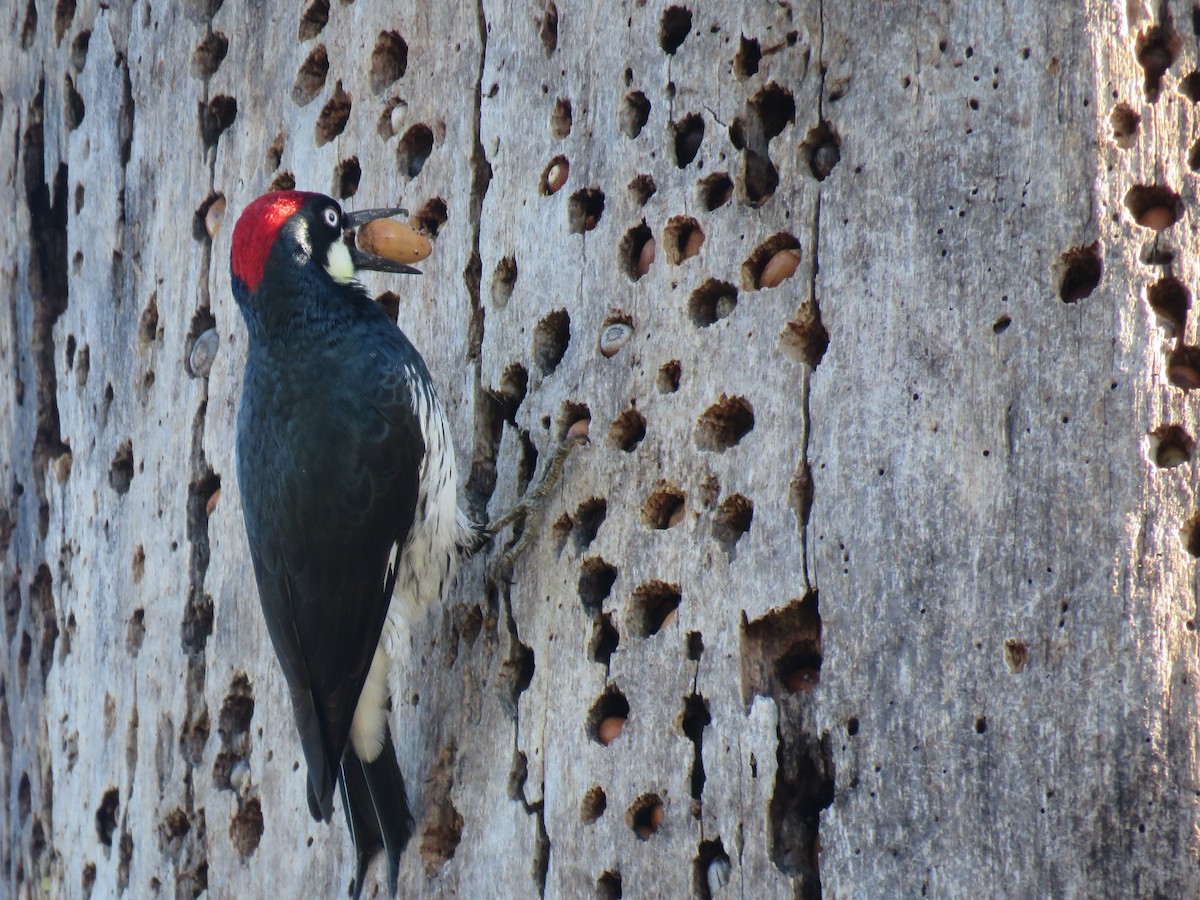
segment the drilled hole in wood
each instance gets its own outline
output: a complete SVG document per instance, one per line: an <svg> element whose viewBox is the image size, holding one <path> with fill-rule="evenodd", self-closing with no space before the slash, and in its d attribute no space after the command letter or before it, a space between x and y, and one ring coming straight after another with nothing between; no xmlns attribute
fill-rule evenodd
<svg viewBox="0 0 1200 900"><path fill-rule="evenodd" d="M658 580L651 580L640 585L633 591L632 600L628 622L630 632L638 637L645 638L650 637L674 623L676 611L681 603L681 591L679 585Z"/></svg>
<svg viewBox="0 0 1200 900"><path fill-rule="evenodd" d="M230 839L235 849L241 857L246 858L253 854L259 845L264 828L264 824L260 800L254 796L243 802L239 799L239 808L230 824Z"/></svg>
<svg viewBox="0 0 1200 900"><path fill-rule="evenodd" d="M575 535L575 548L578 553L584 552L596 538L600 528L607 516L607 502L605 498L599 497L592 497L582 502L577 509L574 518L576 526Z"/></svg>
<svg viewBox="0 0 1200 900"><path fill-rule="evenodd" d="M594 619L592 632L588 647L589 657L595 662L605 665L609 665L613 654L619 645L619 633L613 622L613 616L609 613L601 613Z"/></svg>
<svg viewBox="0 0 1200 900"><path fill-rule="evenodd" d="M738 301L738 291L732 284L710 278L692 293L688 301L688 312L693 323L700 327L708 327L725 318L736 309Z"/></svg>
<svg viewBox="0 0 1200 900"><path fill-rule="evenodd" d="M705 236L698 223L694 218L686 216L678 216L670 219L664 228L663 237L663 247L668 264L678 265L688 259L698 255L705 241Z"/></svg>
<svg viewBox="0 0 1200 900"><path fill-rule="evenodd" d="M207 104L201 104L200 111L201 133L205 147L211 148L216 145L220 137L233 123L237 116L237 103L234 97L226 95L218 95Z"/></svg>
<svg viewBox="0 0 1200 900"><path fill-rule="evenodd" d="M580 811L581 821L587 824L592 824L602 816L607 807L607 799L605 791L599 786L594 786L587 791L582 799Z"/></svg>
<svg viewBox="0 0 1200 900"><path fill-rule="evenodd" d="M994 333L999 334L1007 330L1012 323L1011 317L1006 314L1003 314L996 319L991 326Z"/></svg>
<svg viewBox="0 0 1200 900"><path fill-rule="evenodd" d="M539 193L543 196L548 196L558 192L566 182L569 176L569 164L566 157L560 155L551 160L544 170L539 181Z"/></svg>
<svg viewBox="0 0 1200 900"><path fill-rule="evenodd" d="M700 115L692 113L671 125L676 166L683 169L695 160L703 141L705 128L703 120Z"/></svg>
<svg viewBox="0 0 1200 900"><path fill-rule="evenodd" d="M313 0L305 9L300 20L298 32L298 37L301 42L309 40L319 35L326 25L329 17L329 0Z"/></svg>
<svg viewBox="0 0 1200 900"><path fill-rule="evenodd" d="M91 29L85 29L78 34L71 44L69 58L70 64L78 74L83 69L86 63L91 34Z"/></svg>
<svg viewBox="0 0 1200 900"><path fill-rule="evenodd" d="M222 225L227 202L221 193L210 192L203 202L198 206L193 215L192 224L192 235L195 240L210 242Z"/></svg>
<svg viewBox="0 0 1200 900"><path fill-rule="evenodd" d="M1126 193L1125 204L1135 223L1159 233L1173 225L1183 216L1184 208L1181 198L1174 190L1164 185L1135 185Z"/></svg>
<svg viewBox="0 0 1200 900"><path fill-rule="evenodd" d="M285 145L285 139L283 133L278 133L267 150L265 156L265 161L268 171L274 171L278 169L281 164Z"/></svg>
<svg viewBox="0 0 1200 900"><path fill-rule="evenodd" d="M633 177L628 186L628 191L631 199L638 206L644 206L657 191L657 186L652 176L643 174Z"/></svg>
<svg viewBox="0 0 1200 900"><path fill-rule="evenodd" d="M795 272L795 262L793 262L791 272L787 271L790 257L780 255L787 251L795 251L798 255L800 246L799 241L790 233L778 233L759 245L741 266L741 276L742 288L748 291L776 286Z"/></svg>
<svg viewBox="0 0 1200 900"><path fill-rule="evenodd" d="M120 444L110 464L109 479L110 486L119 495L126 495L130 489L135 470L133 453L131 441L127 439Z"/></svg>
<svg viewBox="0 0 1200 900"><path fill-rule="evenodd" d="M567 400L561 405L557 419L557 440L563 440L571 428L581 422L590 422L591 416L589 408L586 404ZM548 416L543 421L544 426L549 428L550 423Z"/></svg>
<svg viewBox="0 0 1200 900"><path fill-rule="evenodd" d="M595 188L589 188L578 191L571 195L568 206L568 214L569 232L574 233L583 233L594 229L602 217L605 205L605 200L603 192Z"/></svg>
<svg viewBox="0 0 1200 900"><path fill-rule="evenodd" d="M372 90L377 93L382 92L405 74L408 60L408 45L399 33L395 31L380 32L371 55L369 77Z"/></svg>
<svg viewBox="0 0 1200 900"><path fill-rule="evenodd" d="M741 537L749 531L753 518L754 503L748 498L740 494L733 494L725 499L715 512L713 519L713 536L732 559L736 546Z"/></svg>
<svg viewBox="0 0 1200 900"><path fill-rule="evenodd" d="M646 418L635 409L629 409L618 416L613 422L609 430L609 440L611 444L626 452L632 452L644 438L646 434Z"/></svg>
<svg viewBox="0 0 1200 900"><path fill-rule="evenodd" d="M631 280L635 282L647 274L653 263L656 253L656 245L651 231L644 219L640 224L627 231L618 246L617 252L619 265L623 273Z"/></svg>
<svg viewBox="0 0 1200 900"><path fill-rule="evenodd" d="M606 358L612 358L633 338L634 330L631 317L623 313L614 313L609 316L602 326L598 341L598 348L601 355Z"/></svg>
<svg viewBox="0 0 1200 900"><path fill-rule="evenodd" d="M432 238L436 238L441 228L448 220L448 211L445 201L438 197L434 197L426 202L413 217L412 223L420 230Z"/></svg>
<svg viewBox="0 0 1200 900"><path fill-rule="evenodd" d="M801 304L793 318L788 321L780 335L780 345L786 355L815 369L823 358L829 343L829 335L822 322L818 304L812 299Z"/></svg>
<svg viewBox="0 0 1200 900"><path fill-rule="evenodd" d="M573 122L573 116L572 105L569 99L562 97L557 97L550 118L550 130L553 137L560 140L566 138L570 133Z"/></svg>
<svg viewBox="0 0 1200 900"><path fill-rule="evenodd" d="M588 734L599 743L607 745L617 738L623 731L630 713L630 706L625 696L616 685L610 684L593 704L589 711L585 727Z"/></svg>
<svg viewBox="0 0 1200 900"><path fill-rule="evenodd" d="M1161 425L1150 432L1148 437L1151 458L1158 468L1171 468L1188 463L1195 449L1195 441L1181 425Z"/></svg>
<svg viewBox="0 0 1200 900"><path fill-rule="evenodd" d="M574 527L574 522L569 514L563 513L553 524L551 527L552 534L554 538L556 553L560 554L565 547Z"/></svg>
<svg viewBox="0 0 1200 900"><path fill-rule="evenodd" d="M1173 337L1184 333L1191 302L1190 292L1182 282L1173 276L1167 275L1152 284L1147 289L1146 298L1149 305L1156 315L1160 325L1164 328L1169 336Z"/></svg>
<svg viewBox="0 0 1200 900"><path fill-rule="evenodd" d="M618 574L616 567L599 557L591 557L583 561L578 586L580 601L584 608L590 612L598 612L606 599L610 596Z"/></svg>
<svg viewBox="0 0 1200 900"><path fill-rule="evenodd" d="M558 36L559 13L556 4L551 0L549 1L543 13L539 27L539 37L547 56L551 56L557 48Z"/></svg>
<svg viewBox="0 0 1200 900"><path fill-rule="evenodd" d="M1136 38L1134 47L1135 57L1144 72L1144 91L1147 102L1156 103L1160 93L1162 78L1176 59L1183 42L1169 20L1161 24L1144 29Z"/></svg>
<svg viewBox="0 0 1200 900"><path fill-rule="evenodd" d="M735 54L733 62L733 69L735 77L738 81L743 81L758 73L762 55L760 44L757 39L747 38L743 35L739 40L739 47Z"/></svg>
<svg viewBox="0 0 1200 900"><path fill-rule="evenodd" d="M491 299L494 306L499 309L505 308L511 298L518 276L518 267L514 256L506 256L498 262L493 273L491 285Z"/></svg>
<svg viewBox="0 0 1200 900"><path fill-rule="evenodd" d="M704 729L711 724L712 719L708 704L704 697L698 694L691 694L685 698L680 720L680 728L694 746L690 778L691 797L695 800L701 800L705 779L702 748Z"/></svg>
<svg viewBox="0 0 1200 900"><path fill-rule="evenodd" d="M106 846L111 847L113 835L116 831L117 821L117 814L119 807L119 790L115 787L109 787L105 792L95 814L96 829L99 840Z"/></svg>
<svg viewBox="0 0 1200 900"><path fill-rule="evenodd" d="M659 486L645 500L641 509L641 521L645 527L655 530L666 530L683 521L686 513L686 494L676 486L661 482Z"/></svg>
<svg viewBox="0 0 1200 900"><path fill-rule="evenodd" d="M708 451L722 452L738 445L741 441L754 427L754 416L752 406L746 398L737 396L731 397L722 394L718 401L710 406L699 418L695 431L695 441L698 448Z"/></svg>
<svg viewBox="0 0 1200 900"><path fill-rule="evenodd" d="M304 106L311 102L320 92L326 83L329 67L328 55L324 45L318 45L309 54L299 69L291 94L293 102L299 106Z"/></svg>
<svg viewBox="0 0 1200 900"><path fill-rule="evenodd" d="M672 360L660 366L656 379L656 386L658 391L663 394L678 392L681 382L681 364L679 360Z"/></svg>
<svg viewBox="0 0 1200 900"><path fill-rule="evenodd" d="M793 645L779 660L776 666L777 679L787 692L795 694L811 690L819 684L822 659L819 647L819 641L803 640Z"/></svg>
<svg viewBox="0 0 1200 900"><path fill-rule="evenodd" d="M76 0L58 0L55 6L54 17L54 29L56 46L61 43L63 37L70 27L76 13Z"/></svg>
<svg viewBox="0 0 1200 900"><path fill-rule="evenodd" d="M604 872L597 880L595 888L596 900L620 900L623 896L623 884L620 872L610 870Z"/></svg>
<svg viewBox="0 0 1200 900"><path fill-rule="evenodd" d="M1110 122L1114 141L1119 148L1126 149L1132 147L1136 139L1142 117L1126 103L1118 103L1113 109L1110 115Z"/></svg>
<svg viewBox="0 0 1200 900"><path fill-rule="evenodd" d="M190 66L193 76L204 79L210 78L218 69L228 52L228 40L225 35L219 32L209 31L197 46L193 52Z"/></svg>
<svg viewBox="0 0 1200 900"><path fill-rule="evenodd" d="M723 847L722 840L718 837L714 839L702 841L699 846L697 855L693 861L693 894L700 900L710 900L719 895L730 881L732 866L731 860Z"/></svg>
<svg viewBox="0 0 1200 900"><path fill-rule="evenodd" d="M295 189L296 183L294 175L290 172L284 171L275 176L268 186L267 192L289 191Z"/></svg>
<svg viewBox="0 0 1200 900"><path fill-rule="evenodd" d="M658 794L652 793L646 793L637 798L626 812L626 822L640 840L647 840L658 831L664 820L665 815L662 801Z"/></svg>
<svg viewBox="0 0 1200 900"><path fill-rule="evenodd" d="M566 310L557 310L544 317L535 327L533 335L533 358L543 375L549 375L555 371L566 353L570 339L570 319Z"/></svg>
<svg viewBox="0 0 1200 900"><path fill-rule="evenodd" d="M809 131L801 145L801 152L808 163L811 172L818 181L824 181L831 173L840 160L840 138L827 122L823 121Z"/></svg>
<svg viewBox="0 0 1200 900"><path fill-rule="evenodd" d="M747 205L756 208L766 203L773 195L779 184L778 170L767 155L747 148L744 153L742 172L738 185L740 199Z"/></svg>
<svg viewBox="0 0 1200 900"><path fill-rule="evenodd" d="M707 211L713 211L728 203L732 197L734 188L732 180L727 173L721 172L704 177L698 184L699 199Z"/></svg>
<svg viewBox="0 0 1200 900"><path fill-rule="evenodd" d="M397 162L401 174L410 178L414 178L419 175L427 159L431 155L434 143L433 133L429 126L419 123L406 130L397 147Z"/></svg>
<svg viewBox="0 0 1200 900"><path fill-rule="evenodd" d="M743 620L741 628L742 694L748 709L755 695L779 699L785 695L809 690L818 682L822 656L820 615L817 594L812 592L752 621Z"/></svg>
<svg viewBox="0 0 1200 900"><path fill-rule="evenodd" d="M336 84L332 95L322 109L317 119L315 130L316 146L323 146L342 134L348 122L352 107L352 100L351 95L344 91L340 81Z"/></svg>
<svg viewBox="0 0 1200 900"><path fill-rule="evenodd" d="M1200 557L1200 512L1195 512L1189 517L1180 530L1180 536L1186 550L1193 558Z"/></svg>
<svg viewBox="0 0 1200 900"><path fill-rule="evenodd" d="M651 109L651 103L644 93L640 91L634 91L627 94L622 101L621 108L618 114L618 128L630 140L638 137L647 123Z"/></svg>
<svg viewBox="0 0 1200 900"><path fill-rule="evenodd" d="M350 198L357 192L361 178L361 167L357 158L353 157L339 163L335 172L334 183L334 190L337 197L342 200Z"/></svg>
<svg viewBox="0 0 1200 900"><path fill-rule="evenodd" d="M1179 92L1186 98L1193 102L1200 102L1200 71L1194 70L1179 81Z"/></svg>
<svg viewBox="0 0 1200 900"><path fill-rule="evenodd" d="M1071 248L1061 255L1055 265L1060 299L1066 303L1073 303L1088 297L1098 285L1102 274L1102 262L1099 241L1090 245Z"/></svg>
<svg viewBox="0 0 1200 900"><path fill-rule="evenodd" d="M772 82L755 93L748 102L747 110L751 127L760 127L762 135L768 142L781 133L787 125L795 121L795 103L792 93L777 83ZM814 131L823 128L828 135L833 134L823 122Z"/></svg>
<svg viewBox="0 0 1200 900"><path fill-rule="evenodd" d="M663 51L668 54L674 54L686 39L691 29L693 20L692 13L688 8L681 6L671 6L664 11L659 21L659 42Z"/></svg>
<svg viewBox="0 0 1200 900"><path fill-rule="evenodd" d="M533 649L513 636L507 654L501 665L498 679L500 691L510 714L516 716L520 696L529 688L535 673L535 657Z"/></svg>

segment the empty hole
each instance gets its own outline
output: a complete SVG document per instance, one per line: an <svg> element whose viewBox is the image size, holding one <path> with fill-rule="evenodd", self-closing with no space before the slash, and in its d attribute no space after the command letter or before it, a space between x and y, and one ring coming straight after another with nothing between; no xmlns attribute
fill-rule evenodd
<svg viewBox="0 0 1200 900"><path fill-rule="evenodd" d="M771 83L761 89L752 96L748 104L748 113L761 130L763 138L768 142L781 133L787 125L795 120L795 102L792 93L776 83Z"/></svg>
<svg viewBox="0 0 1200 900"><path fill-rule="evenodd" d="M111 847L113 835L116 830L117 822L117 814L119 806L119 789L111 786L104 794L100 805L97 809L95 816L97 834L103 845Z"/></svg>
<svg viewBox="0 0 1200 900"><path fill-rule="evenodd" d="M125 440L118 448L110 465L109 479L110 485L120 496L128 493L134 474L134 461L131 440Z"/></svg>
<svg viewBox="0 0 1200 900"><path fill-rule="evenodd" d="M738 541L750 529L753 517L753 502L741 494L734 494L724 500L713 516L713 535L731 557Z"/></svg>
<svg viewBox="0 0 1200 900"><path fill-rule="evenodd" d="M660 19L659 28L659 43L665 53L674 54L687 38L692 26L692 14L690 10L681 6L671 6L664 11Z"/></svg>
<svg viewBox="0 0 1200 900"><path fill-rule="evenodd" d="M779 175L776 167L766 155L747 148L744 155L740 184L741 196L746 204L755 208L762 206L772 197L779 184Z"/></svg>
<svg viewBox="0 0 1200 900"><path fill-rule="evenodd" d="M321 111L316 122L315 131L317 146L323 146L339 136L345 129L351 112L352 104L352 97L343 90L340 81L335 86L334 92Z"/></svg>
<svg viewBox="0 0 1200 900"><path fill-rule="evenodd" d="M268 170L273 171L277 170L281 164L285 143L284 134L278 133L266 152L265 159Z"/></svg>
<svg viewBox="0 0 1200 900"><path fill-rule="evenodd" d="M1123 149L1127 149L1133 145L1141 122L1141 116L1126 103L1118 103L1113 109L1110 115L1110 122L1115 143Z"/></svg>
<svg viewBox="0 0 1200 900"><path fill-rule="evenodd" d="M574 233L583 233L595 228L603 214L605 203L604 194L597 188L587 188L579 191L571 195L568 206L568 212L569 232Z"/></svg>
<svg viewBox="0 0 1200 900"><path fill-rule="evenodd" d="M628 719L630 711L629 703L622 692L614 685L610 684L594 703L589 711L586 726L587 732L596 742L605 743L601 739L599 731L601 725L611 719L617 719L623 723Z"/></svg>
<svg viewBox="0 0 1200 900"><path fill-rule="evenodd" d="M544 317L535 327L533 337L533 359L545 376L554 372L566 353L570 338L570 320L566 310L557 310Z"/></svg>
<svg viewBox="0 0 1200 900"><path fill-rule="evenodd" d="M539 29L539 36L547 56L552 55L557 47L559 14L554 1L550 0L547 5L542 17Z"/></svg>
<svg viewBox="0 0 1200 900"><path fill-rule="evenodd" d="M356 156L339 163L335 175L335 183L334 187L337 197L342 200L350 198L357 192L361 177L361 167Z"/></svg>
<svg viewBox="0 0 1200 900"><path fill-rule="evenodd" d="M329 16L329 0L314 0L305 9L300 20L298 36L300 41L307 41L317 36L327 24Z"/></svg>
<svg viewBox="0 0 1200 900"><path fill-rule="evenodd" d="M605 871L597 880L595 894L597 900L619 900L623 897L622 876L618 871Z"/></svg>
<svg viewBox="0 0 1200 900"><path fill-rule="evenodd" d="M686 512L686 496L683 491L672 485L664 484L660 482L660 486L648 496L641 508L641 521L645 527L656 530L669 529L683 520Z"/></svg>
<svg viewBox="0 0 1200 900"><path fill-rule="evenodd" d="M664 819L664 813L662 801L657 794L649 793L641 796L628 808L626 815L627 823L641 841L648 840L661 826Z"/></svg>
<svg viewBox="0 0 1200 900"><path fill-rule="evenodd" d="M445 201L439 197L435 197L427 201L416 214L412 220L418 229L432 237L436 238L440 229L446 222L448 218L448 211Z"/></svg>
<svg viewBox="0 0 1200 900"><path fill-rule="evenodd" d="M552 136L561 140L569 135L572 127L572 106L570 100L559 96L555 101L550 120L550 128Z"/></svg>
<svg viewBox="0 0 1200 900"><path fill-rule="evenodd" d="M605 665L609 665L613 654L619 645L619 634L614 624L612 615L608 613L602 613L594 619L592 633L588 647L589 657L595 662Z"/></svg>
<svg viewBox="0 0 1200 900"><path fill-rule="evenodd" d="M518 275L518 268L514 257L506 256L497 263L493 274L491 288L491 297L493 305L501 309L505 307L511 298Z"/></svg>
<svg viewBox="0 0 1200 900"><path fill-rule="evenodd" d="M1059 294L1061 300L1066 303L1073 303L1083 299L1090 295L1098 285L1102 274L1102 264L1099 241L1090 245L1071 248L1061 255L1057 263Z"/></svg>
<svg viewBox="0 0 1200 900"><path fill-rule="evenodd" d="M1185 429L1178 425L1162 425L1153 430L1149 436L1152 459L1158 468L1172 468L1189 462L1195 447L1195 442Z"/></svg>
<svg viewBox="0 0 1200 900"><path fill-rule="evenodd" d="M710 278L692 293L688 301L688 310L690 318L695 325L702 327L710 326L728 316L737 306L738 290L731 284Z"/></svg>
<svg viewBox="0 0 1200 900"><path fill-rule="evenodd" d="M1200 348L1190 345L1178 344L1167 356L1167 378L1170 383L1185 390L1192 390L1200 388Z"/></svg>
<svg viewBox="0 0 1200 900"><path fill-rule="evenodd" d="M1144 90L1147 102L1155 103L1160 93L1162 77L1174 62L1181 46L1181 40L1169 21L1159 25L1153 25L1139 34L1135 42L1135 58L1144 71Z"/></svg>
<svg viewBox="0 0 1200 900"><path fill-rule="evenodd" d="M201 128L202 138L206 147L215 146L220 137L235 121L237 114L237 103L235 98L225 95L217 95L206 105L201 105Z"/></svg>
<svg viewBox="0 0 1200 900"><path fill-rule="evenodd" d="M594 786L586 792L581 802L581 820L586 824L591 824L598 820L606 810L607 802L605 791L600 786Z"/></svg>
<svg viewBox="0 0 1200 900"><path fill-rule="evenodd" d="M630 196L635 204L643 207L657 191L656 183L650 175L643 174L634 177L629 184L628 189Z"/></svg>
<svg viewBox="0 0 1200 900"><path fill-rule="evenodd" d="M1188 553L1193 557L1200 557L1200 511L1191 515L1180 530L1180 536Z"/></svg>
<svg viewBox="0 0 1200 900"><path fill-rule="evenodd" d="M691 694L684 699L684 706L680 723L682 731L694 745L693 761L690 775L691 787L691 795L694 800L701 800L705 778L702 749L704 729L711 723L712 719L707 702L701 695Z"/></svg>
<svg viewBox="0 0 1200 900"><path fill-rule="evenodd" d="M1186 76L1180 81L1179 88L1180 93L1192 102L1196 102L1200 101L1200 71L1193 71Z"/></svg>
<svg viewBox="0 0 1200 900"><path fill-rule="evenodd" d="M651 231L644 220L626 233L617 247L619 265L624 274L633 281L638 280L648 273L656 254L656 246Z"/></svg>
<svg viewBox="0 0 1200 900"><path fill-rule="evenodd" d="M609 440L613 445L626 452L632 452L644 438L646 434L646 421L644 416L634 409L629 409L624 412L613 421L609 431Z"/></svg>
<svg viewBox="0 0 1200 900"><path fill-rule="evenodd" d="M636 636L644 638L655 635L663 628L669 625L681 601L681 591L678 585L656 580L652 580L637 587L632 594L632 606L629 618L629 629Z"/></svg>
<svg viewBox="0 0 1200 900"><path fill-rule="evenodd" d="M380 32L371 55L370 82L372 91L380 93L404 75L407 67L408 45L397 31Z"/></svg>
<svg viewBox="0 0 1200 900"><path fill-rule="evenodd" d="M552 525L552 532L555 539L556 553L561 554L573 529L574 524L569 514L563 513Z"/></svg>
<svg viewBox="0 0 1200 900"><path fill-rule="evenodd" d="M809 131L801 145L802 155L807 159L810 170L818 181L822 181L829 176L840 160L840 137L823 121Z"/></svg>
<svg viewBox="0 0 1200 900"><path fill-rule="evenodd" d="M618 122L619 130L628 138L633 139L638 137L646 124L648 120L652 104L642 91L635 91L626 95L623 100L618 115Z"/></svg>
<svg viewBox="0 0 1200 900"><path fill-rule="evenodd" d="M267 192L287 191L295 189L296 184L295 177L289 172L285 171L278 174L268 185Z"/></svg>
<svg viewBox="0 0 1200 900"><path fill-rule="evenodd" d="M663 235L663 245L667 262L673 265L678 265L699 253L705 239L704 235L697 221L693 217L680 216L670 219L665 227Z"/></svg>
<svg viewBox="0 0 1200 900"><path fill-rule="evenodd" d="M656 387L660 393L673 393L679 390L681 375L681 364L679 360L672 360L660 366L656 380Z"/></svg>
<svg viewBox="0 0 1200 900"><path fill-rule="evenodd" d="M812 299L801 304L795 316L787 322L780 336L780 343L783 350L788 356L815 369L820 362L829 345L829 335L822 322L818 304Z"/></svg>
<svg viewBox="0 0 1200 900"><path fill-rule="evenodd" d="M55 7L54 18L54 28L56 45L61 43L62 38L72 23L76 10L76 0L58 0Z"/></svg>
<svg viewBox="0 0 1200 900"><path fill-rule="evenodd" d="M1173 225L1183 215L1183 204L1178 194L1169 187L1162 185L1135 185L1128 190L1125 199L1125 204L1135 222L1156 232L1160 232Z"/></svg>
<svg viewBox="0 0 1200 900"><path fill-rule="evenodd" d="M66 124L69 131L73 131L81 124L86 112L85 104L80 94L76 91L73 80L69 74L64 77L64 111Z"/></svg>
<svg viewBox="0 0 1200 900"><path fill-rule="evenodd" d="M700 181L698 185L698 191L701 202L707 211L713 211L729 202L733 193L733 182L727 173L713 173Z"/></svg>
<svg viewBox="0 0 1200 900"><path fill-rule="evenodd" d="M1191 301L1190 293L1184 284L1173 276L1166 276L1153 283L1147 290L1147 301L1159 320L1170 336L1180 335L1184 332Z"/></svg>
<svg viewBox="0 0 1200 900"><path fill-rule="evenodd" d="M557 156L548 164L542 174L539 184L539 192L544 196L552 195L558 191L566 182L569 176L569 164L565 156Z"/></svg>
<svg viewBox="0 0 1200 900"><path fill-rule="evenodd" d="M704 137L704 124L700 115L692 113L672 125L676 164L679 168L683 168L692 163L697 155Z"/></svg>
<svg viewBox="0 0 1200 900"><path fill-rule="evenodd" d="M1194 172L1200 171L1200 140L1197 140L1192 146L1189 151L1187 163L1190 170Z"/></svg>
<svg viewBox="0 0 1200 900"><path fill-rule="evenodd" d="M86 62L88 49L90 41L91 31L86 29L80 32L72 42L70 50L70 62L73 68L78 72L82 70Z"/></svg>
<svg viewBox="0 0 1200 900"><path fill-rule="evenodd" d="M212 76L217 70L226 56L228 49L228 40L225 35L219 32L209 31L194 51L191 60L191 70L194 76L206 79Z"/></svg>
<svg viewBox="0 0 1200 900"><path fill-rule="evenodd" d="M757 74L762 56L759 40L741 36L738 49L734 56L733 67L735 77L738 81L743 81Z"/></svg>
<svg viewBox="0 0 1200 900"><path fill-rule="evenodd" d="M581 603L588 612L598 612L602 607L603 603L610 595L618 574L617 569L599 557L590 557L582 563L578 589Z"/></svg>
<svg viewBox="0 0 1200 900"><path fill-rule="evenodd" d="M780 262L786 263L789 259L779 256L785 250L799 250L800 245L795 237L787 233L780 233L771 237L754 250L741 267L742 289L749 291L777 285L778 271L786 271L786 266L780 269Z"/></svg>
<svg viewBox="0 0 1200 900"><path fill-rule="evenodd" d="M397 152L397 160L400 172L410 178L415 178L421 171L433 148L434 138L430 127L422 123L418 123L407 130L399 142Z"/></svg>
<svg viewBox="0 0 1200 900"><path fill-rule="evenodd" d="M313 100L323 88L326 82L329 68L329 62L325 45L319 45L312 50L299 69L292 91L292 101L299 106L305 106Z"/></svg>
<svg viewBox="0 0 1200 900"><path fill-rule="evenodd" d="M576 527L575 534L575 550L581 553L587 549L597 536L599 530L607 515L607 501L601 497L592 497L580 504L576 511L574 519Z"/></svg>
<svg viewBox="0 0 1200 900"><path fill-rule="evenodd" d="M698 447L703 450L722 452L737 445L754 427L754 415L750 403L743 397L728 397L722 394L721 398L704 412L698 421L695 433L695 440Z"/></svg>
<svg viewBox="0 0 1200 900"><path fill-rule="evenodd" d="M504 419L515 426L515 418L516 412L525 398L528 385L528 374L525 368L518 363L512 363L504 370L498 391L499 398L502 402Z"/></svg>
<svg viewBox="0 0 1200 900"><path fill-rule="evenodd" d="M1004 314L997 318L993 324L992 327L993 332L998 334L1004 332L1010 326L1012 321L1010 316Z"/></svg>

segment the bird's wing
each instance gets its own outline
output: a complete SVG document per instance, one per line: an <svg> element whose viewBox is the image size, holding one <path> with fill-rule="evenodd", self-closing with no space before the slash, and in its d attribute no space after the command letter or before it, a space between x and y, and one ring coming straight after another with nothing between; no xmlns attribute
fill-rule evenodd
<svg viewBox="0 0 1200 900"><path fill-rule="evenodd" d="M412 527L424 446L410 388L401 366L354 372L354 359L326 372L320 398L296 396L293 415L256 423L253 408L239 423L239 473L248 536L265 619L291 693L313 791L322 819L331 814L334 783L358 700L385 622L395 576L390 564ZM255 428L278 433L255 440ZM363 356L360 364L367 367L376 357ZM299 389L297 385L279 385L282 392Z"/></svg>

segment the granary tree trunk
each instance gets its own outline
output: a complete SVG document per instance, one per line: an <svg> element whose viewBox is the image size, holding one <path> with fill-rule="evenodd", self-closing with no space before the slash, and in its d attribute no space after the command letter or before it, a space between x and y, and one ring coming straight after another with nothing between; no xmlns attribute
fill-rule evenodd
<svg viewBox="0 0 1200 900"><path fill-rule="evenodd" d="M434 243L420 278L368 277L428 361L453 424L463 501L480 517L518 497L570 423L589 417L591 443L570 458L531 550L507 579L496 577L496 553L465 568L450 599L414 631L392 717L418 827L400 871L404 896L695 897L1193 895L1198 872L1196 555L1200 554L1194 451L1200 349L1188 312L1196 271L1197 14L1188 3L750 0L481 0L477 3L10 0L0 12L0 258L0 543L5 613L0 665L0 893L15 897L345 896L353 868L346 828L312 822L287 695L257 607L234 472L234 419L247 338L228 283L231 222L257 194L290 186L330 193L351 208L403 204ZM366 893L386 893L376 865Z"/></svg>

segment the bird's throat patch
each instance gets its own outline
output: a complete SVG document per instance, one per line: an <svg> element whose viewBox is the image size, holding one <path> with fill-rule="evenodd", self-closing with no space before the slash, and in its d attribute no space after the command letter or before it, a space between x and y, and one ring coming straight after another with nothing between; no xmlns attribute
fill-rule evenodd
<svg viewBox="0 0 1200 900"><path fill-rule="evenodd" d="M355 276L355 270L350 253L346 245L340 241L336 241L329 247L325 269L336 282L344 284L353 280Z"/></svg>

